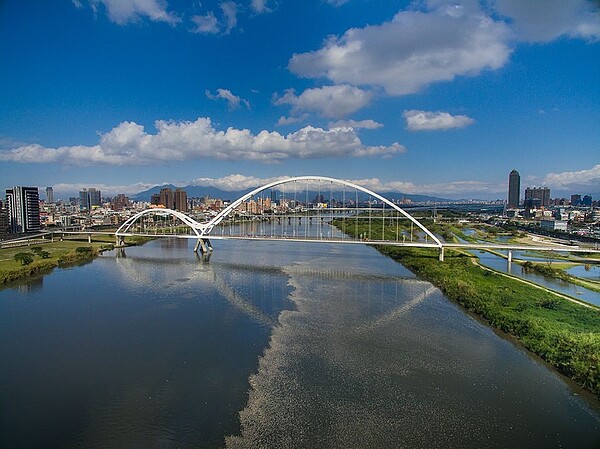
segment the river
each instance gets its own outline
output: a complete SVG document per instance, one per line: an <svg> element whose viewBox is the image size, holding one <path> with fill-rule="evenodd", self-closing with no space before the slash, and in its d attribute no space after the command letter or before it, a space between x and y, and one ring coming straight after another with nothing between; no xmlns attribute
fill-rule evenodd
<svg viewBox="0 0 600 449"><path fill-rule="evenodd" d="M444 298L439 290L416 278L403 267L367 246L277 242L214 241L215 251L207 264L193 254L193 241L157 239L144 245L106 253L87 265L53 271L50 275L0 291L0 448L178 448L211 447L248 448L307 448L597 448L600 444L600 418L598 403L537 359Z"/></svg>

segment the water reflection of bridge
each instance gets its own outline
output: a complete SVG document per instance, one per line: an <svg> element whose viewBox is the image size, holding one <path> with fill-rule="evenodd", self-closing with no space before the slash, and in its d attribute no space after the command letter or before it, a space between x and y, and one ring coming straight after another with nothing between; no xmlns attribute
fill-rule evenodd
<svg viewBox="0 0 600 449"><path fill-rule="evenodd" d="M547 244L523 245L481 243L454 243L446 242L394 202L368 189L347 181L326 177L302 176L273 182L255 189L236 200L207 220L200 222L181 212L161 208L147 209L131 217L116 232L117 246L122 245L127 236L166 237L196 239L195 251L206 253L212 251L211 240L227 239L279 241L311 243L331 243L383 245L419 248L429 248L437 250L440 262L444 260L445 248L473 250L506 250L509 266L512 261L512 250L581 252L600 252L597 250L568 245Z"/></svg>

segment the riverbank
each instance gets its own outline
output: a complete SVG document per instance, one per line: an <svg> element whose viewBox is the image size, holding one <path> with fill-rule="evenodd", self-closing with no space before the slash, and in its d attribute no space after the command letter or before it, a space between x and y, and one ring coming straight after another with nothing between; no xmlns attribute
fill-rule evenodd
<svg viewBox="0 0 600 449"><path fill-rule="evenodd" d="M103 252L114 248L112 241L105 238L100 238L90 244L86 238L72 239L43 243L36 242L30 246L0 249L0 288L10 283L38 275L47 274L56 268L60 268L82 264L90 261ZM31 262L24 264L14 258L19 253L30 255ZM128 241L129 246L142 244L149 240L145 238L138 238Z"/></svg>

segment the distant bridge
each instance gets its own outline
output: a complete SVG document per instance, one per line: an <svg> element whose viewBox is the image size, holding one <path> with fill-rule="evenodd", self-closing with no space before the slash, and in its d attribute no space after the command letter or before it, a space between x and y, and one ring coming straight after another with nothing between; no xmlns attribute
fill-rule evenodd
<svg viewBox="0 0 600 449"><path fill-rule="evenodd" d="M350 182L333 178L316 176L301 176L276 181L257 188L239 198L215 214L211 219L200 222L179 211L161 208L146 209L131 217L121 225L115 233L118 247L123 245L125 237L137 236L185 238L197 240L194 250L204 253L212 251L211 240L224 239L335 243L400 246L437 249L440 261L444 261L444 248L483 249L506 250L509 265L514 250L583 252L600 252L596 250L566 245L523 245L476 243L452 243L444 242L415 218L393 202L366 188ZM355 232L353 237L342 231L353 227Z"/></svg>

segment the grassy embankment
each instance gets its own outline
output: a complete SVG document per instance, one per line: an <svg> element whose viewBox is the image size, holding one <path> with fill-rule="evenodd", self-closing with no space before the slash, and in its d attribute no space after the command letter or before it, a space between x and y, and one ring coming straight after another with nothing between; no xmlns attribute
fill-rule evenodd
<svg viewBox="0 0 600 449"><path fill-rule="evenodd" d="M36 242L30 245L4 249L0 249L0 285L33 276L48 273L57 267L63 267L81 264L90 261L101 252L113 248L114 237L108 236L94 236L91 245L87 240L87 236L81 236L58 241L44 243ZM29 254L33 260L28 264L24 265L15 259L15 255L21 253ZM139 244L146 240L128 240L128 244Z"/></svg>
<svg viewBox="0 0 600 449"><path fill-rule="evenodd" d="M378 250L398 261L415 273L440 288L447 297L482 317L491 325L514 336L527 348L587 389L600 396L600 310L581 306L559 297L548 291L542 290L505 276L484 269L477 264L475 257L461 251L446 251L444 262L439 263L437 251L385 246L379 246ZM334 223L337 227L351 235L365 233L368 225L345 218ZM382 227L372 220L371 239L380 239ZM433 231L445 237L451 237L451 231L434 226ZM396 240L395 235L386 233L386 239Z"/></svg>

